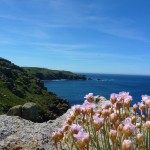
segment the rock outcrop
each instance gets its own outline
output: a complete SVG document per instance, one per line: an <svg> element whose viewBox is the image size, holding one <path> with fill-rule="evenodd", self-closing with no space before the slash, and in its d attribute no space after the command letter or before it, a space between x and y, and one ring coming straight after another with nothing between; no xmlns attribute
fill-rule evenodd
<svg viewBox="0 0 150 150"><path fill-rule="evenodd" d="M8 116L18 116L27 120L29 120L35 122L40 122L42 118L40 117L39 113L39 109L37 104L36 103L28 102L30 103L26 103L22 106L23 105L18 105L11 108L10 109L7 113Z"/></svg>
<svg viewBox="0 0 150 150"><path fill-rule="evenodd" d="M57 128L62 127L63 124L65 120L66 116L70 111L70 109L69 109L66 114L65 114L58 118L54 120L50 120L46 122L42 123L35 123L28 120L26 120L18 116L14 116L0 115L0 150L55 150L54 144L52 140L51 139L52 132L56 131ZM95 100L98 105L101 105L101 101L102 102L106 100L104 97L98 96L94 98L96 99ZM19 107L18 105L17 108Z"/></svg>
<svg viewBox="0 0 150 150"><path fill-rule="evenodd" d="M38 122L40 119L39 114L39 110L37 104L33 103L27 103L23 105L22 108L22 118L27 119L25 120L30 120L34 122Z"/></svg>
<svg viewBox="0 0 150 150"><path fill-rule="evenodd" d="M55 150L54 144L52 140L51 139L51 135L57 128L61 127L65 119L66 115L64 113L64 115L60 117L55 120L49 120L48 122L40 123L34 123L30 121L23 119L17 116L14 116L0 115L0 150Z"/></svg>
<svg viewBox="0 0 150 150"><path fill-rule="evenodd" d="M20 116L21 118L22 114L22 105L19 105L15 106L11 108L10 109L7 113L8 116Z"/></svg>

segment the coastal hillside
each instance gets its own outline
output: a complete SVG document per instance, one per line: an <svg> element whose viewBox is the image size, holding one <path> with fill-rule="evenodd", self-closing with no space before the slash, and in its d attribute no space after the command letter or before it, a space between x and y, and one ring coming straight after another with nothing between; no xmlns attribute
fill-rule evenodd
<svg viewBox="0 0 150 150"><path fill-rule="evenodd" d="M81 75L73 73L69 71L65 71L53 70L44 68L30 67L23 67L28 73L34 76L35 76L41 80L57 80L62 79L77 80L86 80L86 76L85 75Z"/></svg>
<svg viewBox="0 0 150 150"><path fill-rule="evenodd" d="M32 102L37 104L39 108L39 112L41 119L41 121L45 121L50 119L54 119L62 114L67 111L69 107L69 103L65 100L50 92L48 92L43 83L40 79L31 74L25 69L14 64L10 61L3 58L0 58L0 114L3 114L7 112L12 107L16 105L22 105L28 102Z"/></svg>

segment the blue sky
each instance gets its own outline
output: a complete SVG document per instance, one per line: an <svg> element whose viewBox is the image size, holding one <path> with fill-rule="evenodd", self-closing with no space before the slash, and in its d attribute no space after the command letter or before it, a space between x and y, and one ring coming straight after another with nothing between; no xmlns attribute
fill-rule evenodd
<svg viewBox="0 0 150 150"><path fill-rule="evenodd" d="M42 67L52 69L67 70L76 72L114 73L119 74L139 74L150 75L150 16L150 0L68 0L0 0L0 56L10 60L14 63L20 66L31 66Z"/></svg>

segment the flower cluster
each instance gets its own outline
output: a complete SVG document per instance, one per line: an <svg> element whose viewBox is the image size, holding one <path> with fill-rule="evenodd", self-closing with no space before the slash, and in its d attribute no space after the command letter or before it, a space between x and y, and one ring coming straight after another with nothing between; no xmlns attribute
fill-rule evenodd
<svg viewBox="0 0 150 150"><path fill-rule="evenodd" d="M67 116L64 125L59 129L52 134L52 138L55 144L56 149L75 150L73 149L82 150L150 150L150 96L146 95L142 95L142 99L140 103L135 104L131 107L132 96L127 92L121 92L117 94L116 93L110 94L110 100L102 102L101 105L96 104L94 98L93 93L90 93L85 96L85 102L81 105L76 105L72 107L71 112Z"/></svg>

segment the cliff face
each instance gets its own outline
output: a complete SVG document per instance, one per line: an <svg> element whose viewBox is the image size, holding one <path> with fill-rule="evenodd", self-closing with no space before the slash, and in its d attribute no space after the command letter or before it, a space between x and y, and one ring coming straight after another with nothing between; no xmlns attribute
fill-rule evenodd
<svg viewBox="0 0 150 150"><path fill-rule="evenodd" d="M48 92L41 80L36 77L25 70L25 69L18 66L5 59L1 58L0 59L0 114L6 113L10 108L16 105L23 105L23 104L28 102L32 102L37 104L39 108L39 113L41 116L41 121L45 121L50 119L54 119L68 110L69 106L69 103L65 100L50 92Z"/></svg>

